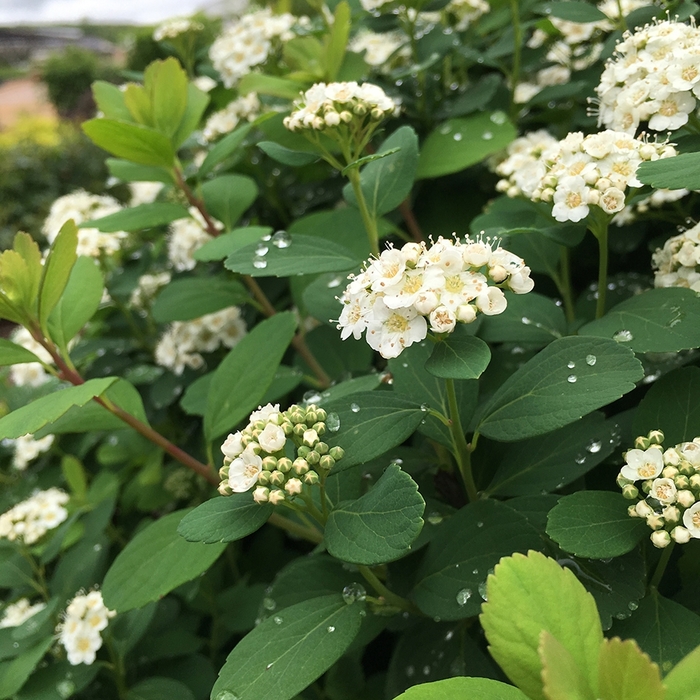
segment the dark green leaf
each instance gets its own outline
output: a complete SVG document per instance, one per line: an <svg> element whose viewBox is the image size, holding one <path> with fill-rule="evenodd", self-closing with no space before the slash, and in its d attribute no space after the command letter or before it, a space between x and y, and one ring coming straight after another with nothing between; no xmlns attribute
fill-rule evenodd
<svg viewBox="0 0 700 700"><path fill-rule="evenodd" d="M220 277L191 277L173 281L161 290L152 306L152 316L158 323L168 323L174 321L187 321L236 305L244 304L249 298L242 284L236 280Z"/></svg>
<svg viewBox="0 0 700 700"><path fill-rule="evenodd" d="M671 158L666 158L651 162L645 162L640 165L637 171L637 177L642 183L651 185L655 188L680 189L678 188L700 189L700 153L695 152L678 155Z"/></svg>
<svg viewBox="0 0 700 700"><path fill-rule="evenodd" d="M336 5L331 31L328 36L324 57L324 66L326 74L326 78L330 81L336 80L345 56L351 25L351 11L348 3L343 0Z"/></svg>
<svg viewBox="0 0 700 700"><path fill-rule="evenodd" d="M198 176L202 178L212 171L216 165L235 153L246 137L252 128L252 124L244 124L225 136L212 147L199 169Z"/></svg>
<svg viewBox="0 0 700 700"><path fill-rule="evenodd" d="M237 228L222 234L206 243L196 250L193 257L199 261L219 261L224 259L239 249L257 242L263 237L272 233L272 228L263 226L248 226L250 227Z"/></svg>
<svg viewBox="0 0 700 700"><path fill-rule="evenodd" d="M140 681L130 688L126 696L126 700L195 700L195 697L191 690L182 682L169 678L153 676Z"/></svg>
<svg viewBox="0 0 700 700"><path fill-rule="evenodd" d="M210 214L222 222L226 230L230 230L256 199L259 190L254 180L247 176L230 174L220 176L203 184L201 188L202 196Z"/></svg>
<svg viewBox="0 0 700 700"><path fill-rule="evenodd" d="M0 366L6 366L15 364L40 362L39 358L30 351L21 346L14 343L4 338L0 338Z"/></svg>
<svg viewBox="0 0 700 700"><path fill-rule="evenodd" d="M167 169L160 167L145 166L136 164L129 161L112 158L107 158L105 162L111 175L125 182L133 182L146 181L160 182L170 185L174 183L173 179Z"/></svg>
<svg viewBox="0 0 700 700"><path fill-rule="evenodd" d="M597 8L585 2L570 0L559 0L555 2L548 2L541 5L537 9L537 11L547 16L554 17L572 22L579 23L599 22L607 19L607 16Z"/></svg>
<svg viewBox="0 0 700 700"><path fill-rule="evenodd" d="M81 224L79 228L96 228L101 231L108 233L120 231L135 231L167 224L177 219L189 217L187 209L179 204L164 202L153 202L128 208L98 219L87 221Z"/></svg>
<svg viewBox="0 0 700 700"><path fill-rule="evenodd" d="M258 504L253 501L251 493L236 493L227 497L216 497L205 502L186 515L182 520L178 528L178 533L188 541L210 543L236 541L259 529L269 518L274 508L269 504Z"/></svg>
<svg viewBox="0 0 700 700"><path fill-rule="evenodd" d="M36 645L13 660L0 663L0 699L4 700L16 694L22 687L53 643L53 636L49 636Z"/></svg>
<svg viewBox="0 0 700 700"><path fill-rule="evenodd" d="M469 334L460 332L462 328L458 326L453 334L436 344L431 355L425 365L426 370L434 376L445 379L477 379L487 367L491 357L490 349L485 342Z"/></svg>
<svg viewBox="0 0 700 700"><path fill-rule="evenodd" d="M256 92L260 94L283 98L289 100L293 100L299 97L301 92L308 87L308 85L288 79L251 72L244 76L238 84L238 91L241 96L250 92Z"/></svg>
<svg viewBox="0 0 700 700"><path fill-rule="evenodd" d="M312 153L292 150L271 141L260 141L257 145L264 153L274 160L288 166L299 167L312 163L319 160L319 155Z"/></svg>
<svg viewBox="0 0 700 700"><path fill-rule="evenodd" d="M168 138L154 129L140 125L122 121L99 118L82 123L83 130L94 143L115 156L129 160L143 165L158 166L164 167L169 169L173 167L175 154Z"/></svg>

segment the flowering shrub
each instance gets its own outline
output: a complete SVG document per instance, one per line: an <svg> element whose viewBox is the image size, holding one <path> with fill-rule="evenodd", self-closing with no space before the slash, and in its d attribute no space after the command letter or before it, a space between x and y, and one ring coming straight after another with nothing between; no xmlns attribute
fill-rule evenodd
<svg viewBox="0 0 700 700"><path fill-rule="evenodd" d="M0 256L0 315L10 331L0 341L0 479L0 699L176 700L302 700L480 698L487 700L692 700L700 686L700 624L697 583L700 560L700 319L697 193L700 189L694 3L661 7L641 0L533 3L462 0L413 6L370 0L352 7L344 0L332 6L307 4L308 17L258 8L220 27L202 16L167 21L152 34L166 59L150 62L139 81L92 86L99 113L81 128L108 155L109 192L61 191L40 231L19 232Z"/></svg>

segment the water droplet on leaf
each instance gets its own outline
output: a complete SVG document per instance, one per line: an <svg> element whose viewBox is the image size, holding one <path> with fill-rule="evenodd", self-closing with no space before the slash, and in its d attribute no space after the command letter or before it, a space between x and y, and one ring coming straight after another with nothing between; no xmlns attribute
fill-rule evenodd
<svg viewBox="0 0 700 700"><path fill-rule="evenodd" d="M569 369L573 369L575 366L575 362L571 361L570 360L567 364L567 366Z"/></svg>
<svg viewBox="0 0 700 700"><path fill-rule="evenodd" d="M463 137L464 136L460 133L458 132L453 135L453 139L456 141L461 141Z"/></svg>
<svg viewBox="0 0 700 700"><path fill-rule="evenodd" d="M586 356L585 360L587 365L592 366L596 364L597 360L596 356L592 354L590 354Z"/></svg>
<svg viewBox="0 0 700 700"><path fill-rule="evenodd" d="M577 376L572 374L567 377L567 382L571 383L575 383L577 380Z"/></svg>
<svg viewBox="0 0 700 700"><path fill-rule="evenodd" d="M336 628L333 626L331 625L327 627L327 632L332 633L334 632Z"/></svg>
<svg viewBox="0 0 700 700"><path fill-rule="evenodd" d="M623 329L616 332L613 336L613 340L620 342L628 342L632 341L634 337L632 333L629 330Z"/></svg>
<svg viewBox="0 0 700 700"><path fill-rule="evenodd" d="M493 133L489 131L487 131L482 134L482 139L485 140L489 140L493 139Z"/></svg>
<svg viewBox="0 0 700 700"><path fill-rule="evenodd" d="M341 424L340 419L337 413L328 414L325 422L328 430L333 433L337 432L340 428Z"/></svg>
<svg viewBox="0 0 700 700"><path fill-rule="evenodd" d="M267 597L263 599L263 607L265 610L272 611L276 608L276 601L271 598Z"/></svg>
<svg viewBox="0 0 700 700"><path fill-rule="evenodd" d="M272 244L279 249L287 248L291 246L292 242L290 235L284 230L280 230L273 235L271 239Z"/></svg>
<svg viewBox="0 0 700 700"><path fill-rule="evenodd" d="M253 266L257 269L263 269L267 267L267 259L266 261L264 257L260 257L258 256L253 259Z"/></svg>
<svg viewBox="0 0 700 700"><path fill-rule="evenodd" d="M346 604L351 604L357 601L363 602L366 598L366 590L361 584L354 582L343 588L342 597Z"/></svg>
<svg viewBox="0 0 700 700"><path fill-rule="evenodd" d="M456 600L458 605L463 606L468 602L472 595L472 591L469 589L461 589L456 595Z"/></svg>
<svg viewBox="0 0 700 700"><path fill-rule="evenodd" d="M356 403L352 403L350 407L351 411L354 413L358 413L360 410L360 406Z"/></svg>

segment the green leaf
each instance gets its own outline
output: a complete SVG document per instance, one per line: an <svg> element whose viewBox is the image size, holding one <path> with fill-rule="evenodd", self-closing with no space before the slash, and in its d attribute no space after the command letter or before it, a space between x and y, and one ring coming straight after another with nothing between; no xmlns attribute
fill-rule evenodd
<svg viewBox="0 0 700 700"><path fill-rule="evenodd" d="M340 430L333 435L329 435L327 441L329 445L340 445L345 451L345 456L335 469L343 469L369 461L403 442L413 433L425 416L419 405L388 392L377 391L355 393L348 397L325 404L325 410L329 413L336 413L340 421Z"/></svg>
<svg viewBox="0 0 700 700"><path fill-rule="evenodd" d="M560 488L574 481L610 456L619 442L619 427L613 420L607 421L602 413L595 412L569 425L540 437L512 443L501 458L492 482L487 490L490 495L508 496L533 495Z"/></svg>
<svg viewBox="0 0 700 700"><path fill-rule="evenodd" d="M555 340L506 380L483 409L478 431L496 440L513 441L545 433L572 422L592 411L617 399L634 388L634 383L643 377L643 368L632 351L610 340L578 337L571 336Z"/></svg>
<svg viewBox="0 0 700 700"><path fill-rule="evenodd" d="M182 538L177 531L180 522L189 510L181 510L169 514L152 523L138 533L117 556L105 577L102 589L105 603L109 608L121 613L159 599L180 585L202 574L216 561L226 547L226 543L214 544L191 543Z"/></svg>
<svg viewBox="0 0 700 700"><path fill-rule="evenodd" d="M225 690L239 700L290 700L314 681L343 655L359 631L365 606L360 603L346 604L339 594L314 598L287 608L278 616L267 619L250 632L230 653L212 690L211 698L226 698Z"/></svg>
<svg viewBox="0 0 700 700"><path fill-rule="evenodd" d="M662 684L658 666L650 660L649 656L643 653L634 640L623 641L618 638L604 639L600 652L599 673L599 695L607 700L665 700L665 691Z"/></svg>
<svg viewBox="0 0 700 700"><path fill-rule="evenodd" d="M198 173L199 179L203 178L208 174L220 163L231 156L236 152L252 129L252 124L244 124L233 131L220 140L211 148L199 169Z"/></svg>
<svg viewBox="0 0 700 700"><path fill-rule="evenodd" d="M178 128L186 110L188 98L188 82L187 75L176 58L168 57L167 59L154 61L147 67L144 73L144 85L150 96L154 126L159 131L170 137L174 135Z"/></svg>
<svg viewBox="0 0 700 700"><path fill-rule="evenodd" d="M0 366L7 366L15 364L40 362L39 358L30 351L21 346L14 343L4 338L0 338Z"/></svg>
<svg viewBox="0 0 700 700"><path fill-rule="evenodd" d="M360 168L366 164L385 158L401 150L398 146L384 151L371 154L361 157L347 165L340 171L342 175L346 175L352 170ZM352 188L346 185L345 189L348 193L352 193Z"/></svg>
<svg viewBox="0 0 700 700"><path fill-rule="evenodd" d="M460 171L483 160L488 156L505 148L517 135L515 128L504 116L502 112L487 113L483 112L464 118L451 119L437 127L427 138L422 146L417 173L417 178L432 178Z"/></svg>
<svg viewBox="0 0 700 700"><path fill-rule="evenodd" d="M221 277L190 277L173 281L162 289L153 303L152 310L153 319L160 323L168 323L174 321L187 321L233 306L243 304L247 301L249 297L241 283L233 279Z"/></svg>
<svg viewBox="0 0 700 700"><path fill-rule="evenodd" d="M586 23L603 21L607 19L606 15L594 6L584 2L571 0L567 1L558 0L555 2L550 2L544 3L536 8L536 11L549 17L554 17L576 23Z"/></svg>
<svg viewBox="0 0 700 700"><path fill-rule="evenodd" d="M516 554L501 561L489 577L487 586L488 602L484 604L480 620L488 641L491 654L511 680L533 700L545 700L538 649L542 630L549 632L571 656L591 688L596 692L599 649L603 639L602 629L594 600L570 570L560 567L558 563L538 552L531 552L526 556Z"/></svg>
<svg viewBox="0 0 700 700"><path fill-rule="evenodd" d="M251 492L233 494L227 497L216 497L205 502L186 515L178 525L178 533L188 541L210 543L236 541L258 530L269 518L273 511L273 506L269 504L258 504L253 501Z"/></svg>
<svg viewBox="0 0 700 700"><path fill-rule="evenodd" d="M126 696L126 700L195 700L195 696L187 685L171 678L153 676L140 681L130 688Z"/></svg>
<svg viewBox="0 0 700 700"><path fill-rule="evenodd" d="M271 141L260 141L257 145L264 153L274 160L288 166L299 167L312 163L319 160L319 155L312 153L292 150Z"/></svg>
<svg viewBox="0 0 700 700"><path fill-rule="evenodd" d="M170 185L175 183L169 171L162 167L138 165L129 161L112 158L107 158L105 162L111 175L125 182L154 181Z"/></svg>
<svg viewBox="0 0 700 700"><path fill-rule="evenodd" d="M548 631L542 631L538 652L542 665L543 692L548 700L597 700L589 684L574 660L570 652L553 636Z"/></svg>
<svg viewBox="0 0 700 700"><path fill-rule="evenodd" d="M0 699L4 700L16 694L28 679L53 643L53 636L50 636L39 643L13 660L0 663Z"/></svg>
<svg viewBox="0 0 700 700"><path fill-rule="evenodd" d="M113 384L117 381L117 376L97 379L91 379L81 385L64 388L42 397L0 418L0 440L7 438L17 438L28 433L35 433L47 424L55 421L63 415L73 406L83 406L93 398L102 394Z"/></svg>
<svg viewBox="0 0 700 700"><path fill-rule="evenodd" d="M700 695L700 645L691 652L686 655L668 674L664 679L664 684L666 688L666 700L696 700Z"/></svg>
<svg viewBox="0 0 700 700"><path fill-rule="evenodd" d="M106 118L130 122L134 119L125 104L124 98L124 94L117 85L104 81L99 80L92 83L92 91L97 109L103 113Z"/></svg>
<svg viewBox="0 0 700 700"><path fill-rule="evenodd" d="M258 404L271 382L286 350L294 335L296 328L296 321L292 312L282 312L260 323L231 350L218 367L214 375L209 392L206 412L204 418L204 429L207 439L211 440L229 430L248 415Z"/></svg>
<svg viewBox="0 0 700 700"><path fill-rule="evenodd" d="M232 229L237 221L256 199L258 192L257 186L252 178L242 175L229 174L220 176L204 183L201 188L202 197L210 214L222 222L226 230Z"/></svg>
<svg viewBox="0 0 700 700"><path fill-rule="evenodd" d="M631 518L627 512L629 502L618 493L603 491L580 491L560 499L557 505L549 512L547 530L547 534L565 550L578 556L595 559L603 559L619 556L633 550L648 530L646 523L638 518Z"/></svg>
<svg viewBox="0 0 700 700"><path fill-rule="evenodd" d="M395 699L398 700L455 700L460 697L466 700L527 700L527 697L519 689L501 682L487 678L456 677L430 683L417 685L410 688Z"/></svg>
<svg viewBox="0 0 700 700"><path fill-rule="evenodd" d="M418 165L418 138L413 128L409 126L403 126L396 130L383 142L374 155L381 155L385 152L395 150L395 152L382 158L373 160L362 169L360 178L362 190L368 206L375 217L388 213L400 205L410 195ZM357 201L350 185L346 185L343 193L346 200L357 207Z"/></svg>
<svg viewBox="0 0 700 700"><path fill-rule="evenodd" d="M349 563L372 566L393 561L400 558L410 551L411 545L423 527L422 515L426 505L418 490L417 483L396 464L391 464L370 491L358 499L335 507L326 522L324 539L328 552L336 558Z"/></svg>
<svg viewBox="0 0 700 700"><path fill-rule="evenodd" d="M457 327L454 332L442 341L436 344L431 355L425 365L426 370L434 376L445 379L477 379L487 367L491 358L491 353L487 343L463 331L463 327Z"/></svg>
<svg viewBox="0 0 700 700"><path fill-rule="evenodd" d="M646 435L651 430L663 430L666 443L670 446L686 441L691 441L700 434L700 403L697 399L700 391L700 367L684 367L675 370L664 376L654 383L637 407L633 423L633 436Z"/></svg>
<svg viewBox="0 0 700 700"><path fill-rule="evenodd" d="M678 155L671 158L666 158L651 162L645 162L640 164L636 175L641 182L657 188L677 189L684 188L694 190L700 188L700 153L696 152Z"/></svg>
<svg viewBox="0 0 700 700"><path fill-rule="evenodd" d="M96 228L102 232L133 231L150 228L170 223L177 219L189 217L188 210L179 204L164 202L153 202L125 209L98 219L87 221L81 224L78 228Z"/></svg>
<svg viewBox="0 0 700 700"><path fill-rule="evenodd" d="M84 468L81 462L76 458L70 455L64 455L61 461L61 469L63 476L71 491L79 500L83 500L87 492L87 480Z"/></svg>
<svg viewBox="0 0 700 700"><path fill-rule="evenodd" d="M210 98L208 94L198 89L194 84L190 83L187 88L187 104L186 109L178 128L171 140L175 147L179 148L198 126L203 115L209 103Z"/></svg>
<svg viewBox="0 0 700 700"><path fill-rule="evenodd" d="M346 248L330 241L325 241L320 246L318 238L293 233L290 246L280 248L271 243L266 254L262 256L257 254L258 244L249 245L233 253L225 262L225 267L232 271L253 276L273 276L280 277L338 271L346 271L358 266L361 260Z"/></svg>
<svg viewBox="0 0 700 700"><path fill-rule="evenodd" d="M636 352L675 352L700 346L700 297L690 289L676 288L652 289L623 301L606 313L604 317L587 324L580 329L579 334L584 335L612 338Z"/></svg>
<svg viewBox="0 0 700 700"><path fill-rule="evenodd" d="M272 228L264 226L251 226L234 229L222 234L215 238L207 242L195 251L193 257L199 261L218 261L223 260L236 251L246 246L259 242L261 238L272 233Z"/></svg>
<svg viewBox="0 0 700 700"><path fill-rule="evenodd" d="M39 322L42 330L46 329L46 324L51 312L58 303L68 283L69 277L77 259L78 232L74 222L71 218L61 228L52 245L45 263L39 289L38 306Z"/></svg>
<svg viewBox="0 0 700 700"><path fill-rule="evenodd" d="M613 628L614 633L624 638L633 638L661 669L662 673L669 673L673 667L700 644L700 616L680 604L661 596L652 588L647 596L640 602L639 607L630 618L616 622ZM695 700L684 695L682 700Z"/></svg>
<svg viewBox="0 0 700 700"><path fill-rule="evenodd" d="M325 69L325 77L330 82L336 80L345 56L351 25L351 13L349 3L343 0L336 5L332 27L328 37L323 64Z"/></svg>
<svg viewBox="0 0 700 700"><path fill-rule="evenodd" d="M250 92L293 100L299 97L301 92L306 89L308 85L288 79L251 72L244 76L238 84L238 89L239 95L244 95Z"/></svg>
<svg viewBox="0 0 700 700"><path fill-rule="evenodd" d="M48 329L50 337L61 347L66 348L69 341L82 330L85 325L95 314L101 302L104 289L104 282L100 268L95 259L87 257L79 256L76 261L70 273L68 281L61 297L48 318Z"/></svg>
<svg viewBox="0 0 700 700"><path fill-rule="evenodd" d="M171 169L174 163L175 153L168 138L154 129L140 125L118 120L98 118L86 121L82 125L82 129L91 140L97 145L113 155L144 165L159 166Z"/></svg>

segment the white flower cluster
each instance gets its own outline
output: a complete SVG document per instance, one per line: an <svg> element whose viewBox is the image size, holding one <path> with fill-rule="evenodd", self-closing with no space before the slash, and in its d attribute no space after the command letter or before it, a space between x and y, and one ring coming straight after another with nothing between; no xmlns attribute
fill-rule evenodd
<svg viewBox="0 0 700 700"><path fill-rule="evenodd" d="M171 273L166 271L161 273L143 275L139 278L137 287L133 290L130 299L130 305L135 308L140 309L145 309L149 307L159 289L169 283L171 279Z"/></svg>
<svg viewBox="0 0 700 700"><path fill-rule="evenodd" d="M648 122L648 128L657 131L677 130L688 122L688 115L696 109L696 99L700 94L700 30L695 25L666 20L647 25L633 33L627 32L615 49L615 56L608 61L596 91L599 99L598 124L634 134L641 122Z"/></svg>
<svg viewBox="0 0 700 700"><path fill-rule="evenodd" d="M478 312L495 316L505 311L507 300L499 284L518 294L523 294L532 290L534 284L530 277L530 270L522 259L499 246L494 248L489 241L473 241L468 238L464 241L440 238L428 248L425 244L407 243L400 249L391 248L367 263L363 273L350 276L351 281L340 300L344 306L337 325L343 341L352 335L358 340L365 331L368 344L385 358L395 358L407 347L424 339L429 329L435 333L451 333L458 322L469 323L475 320Z"/></svg>
<svg viewBox="0 0 700 700"><path fill-rule="evenodd" d="M105 606L101 592L97 591L92 591L88 593L76 595L68 605L63 618L57 629L59 640L66 650L69 663L73 665L83 664L90 665L95 661L96 653L102 646L103 642L100 632L108 626L110 619L116 615L115 611L110 610Z"/></svg>
<svg viewBox="0 0 700 700"><path fill-rule="evenodd" d="M222 346L232 348L246 335L246 325L241 316L239 307L232 306L190 321L174 322L161 338L155 350L156 363L171 370L176 374L182 374L186 366L195 369L202 367L204 363L201 353L213 352Z"/></svg>
<svg viewBox="0 0 700 700"><path fill-rule="evenodd" d="M652 257L652 264L655 271L654 287L684 287L700 293L700 223L680 234L672 237L665 242L663 248L657 249Z"/></svg>
<svg viewBox="0 0 700 700"><path fill-rule="evenodd" d="M560 142L543 150L540 158L545 167L545 174L536 182L536 178L544 171L531 163L527 171L530 177L520 175L517 184L513 175L510 180L499 183L499 190L509 192L512 185L514 194L518 188L534 201L553 202L552 215L557 221L579 222L588 215L590 206L597 206L609 215L624 210L627 187L641 187L642 183L636 177L637 168L643 161L651 161L676 155L675 149L668 143L647 141L635 138L624 132L608 130L586 136L579 132L570 133Z"/></svg>
<svg viewBox="0 0 700 700"><path fill-rule="evenodd" d="M41 231L52 244L61 228L69 219L73 219L76 225L115 213L122 209L121 204L111 196L91 194L81 189L54 200ZM96 228L79 229L77 251L78 255L98 257L102 254L111 255L119 250L123 239L129 236L127 232L102 233Z"/></svg>
<svg viewBox="0 0 700 700"><path fill-rule="evenodd" d="M189 207L190 218L177 219L170 224L170 232L168 240L168 259L176 271L185 271L193 269L196 264L194 253L207 242L213 239L206 229L206 222L196 207ZM224 227L219 224L220 229Z"/></svg>
<svg viewBox="0 0 700 700"><path fill-rule="evenodd" d="M158 42L169 39L173 39L182 34L189 32L198 32L204 30L204 25L190 18L182 17L177 17L166 20L154 30L153 39Z"/></svg>
<svg viewBox="0 0 700 700"><path fill-rule="evenodd" d="M13 467L16 469L22 471L26 469L30 462L37 458L41 454L49 450L54 441L54 435L47 435L40 439L35 439L32 434L27 434L9 442L14 446Z"/></svg>
<svg viewBox="0 0 700 700"><path fill-rule="evenodd" d="M261 113L261 104L256 93L252 92L231 101L224 109L216 112L209 117L203 129L203 137L206 142L214 141L221 135L227 134L235 129L242 120L251 121L255 120Z"/></svg>
<svg viewBox="0 0 700 700"><path fill-rule="evenodd" d="M349 45L349 50L356 53L365 52L364 59L368 65L379 69L386 68L391 57L402 58L410 56L410 49L407 45L407 36L399 31L380 33L362 29L352 40Z"/></svg>
<svg viewBox="0 0 700 700"><path fill-rule="evenodd" d="M162 182L153 181L129 182L129 187L131 194L129 206L134 207L143 204L153 203L164 186Z"/></svg>
<svg viewBox="0 0 700 700"><path fill-rule="evenodd" d="M16 364L11 367L10 372L10 376L14 385L19 386L29 386L36 387L40 386L50 379L50 376L39 362L27 362L29 363ZM39 343L33 338L28 330L23 327L19 327L12 333L11 341L21 346L35 354L42 362L48 365L53 365L53 360L49 352Z"/></svg>
<svg viewBox="0 0 700 700"><path fill-rule="evenodd" d="M227 27L221 35L212 44L209 53L214 68L218 71L225 86L231 88L254 67L265 63L276 42L286 42L295 36L293 29L295 25L306 26L310 21L305 17L296 17L290 13L273 14L269 7L243 16L235 23Z"/></svg>
<svg viewBox="0 0 700 700"><path fill-rule="evenodd" d="M651 541L657 548L664 548L674 541L681 544L687 543L690 539L700 539L700 437L696 437L692 442L684 442L664 451L662 447L665 435L659 430L649 432L648 437L638 437L635 442L635 448L628 451L624 456L626 464L622 468L617 480L624 496L638 502L628 508L629 516L643 518L652 530ZM641 481L641 493L636 483Z"/></svg>
<svg viewBox="0 0 700 700"><path fill-rule="evenodd" d="M646 213L651 209L657 209L662 207L666 204L678 201L690 193L690 190L684 189L659 189L654 191L649 195L627 206L620 212L615 215L611 222L618 226L624 226L629 224L636 220L638 216Z"/></svg>
<svg viewBox="0 0 700 700"><path fill-rule="evenodd" d="M559 141L545 130L541 129L533 132L529 132L511 142L507 148L507 157L496 166L495 172L503 178L496 185L497 190L505 193L510 197L524 196L530 198L533 194L546 174L547 170L545 163L550 152L555 152L558 146Z"/></svg>
<svg viewBox="0 0 700 700"><path fill-rule="evenodd" d="M48 531L55 528L67 519L68 512L63 506L68 502L70 496L60 489L54 487L43 491L37 491L29 498L19 503L8 511L0 515L0 537L12 541L21 540L26 544L32 544L38 540Z"/></svg>
<svg viewBox="0 0 700 700"><path fill-rule="evenodd" d="M252 498L258 503L269 502L276 505L301 494L305 484L312 485L319 482L319 472L326 475L344 453L341 447L331 447L320 439L327 429L333 431L339 428L338 416L334 414L327 415L326 411L312 403L306 406L292 405L287 411L281 412L278 404L267 404L252 413L246 428L228 436L221 448L225 458L220 474L221 482L218 491L223 495L245 492L256 486ZM293 460L286 456L285 447L289 439L294 446L297 457Z"/></svg>
<svg viewBox="0 0 700 700"><path fill-rule="evenodd" d="M305 129L320 130L345 124L362 125L367 121L378 122L399 112L399 105L385 93L382 88L371 83L360 84L354 82L319 83L315 84L303 94L301 98L295 102L293 112L283 120L285 127L292 131L300 131Z"/></svg>
<svg viewBox="0 0 700 700"><path fill-rule="evenodd" d="M5 608L3 616L0 620L0 629L4 628L17 627L42 610L46 607L46 603L42 602L31 605L29 599L25 598L21 599Z"/></svg>
<svg viewBox="0 0 700 700"><path fill-rule="evenodd" d="M490 11L490 4L485 0L452 0L443 8L443 12L454 17L456 21L455 28L458 31L464 31L474 22L482 16Z"/></svg>

